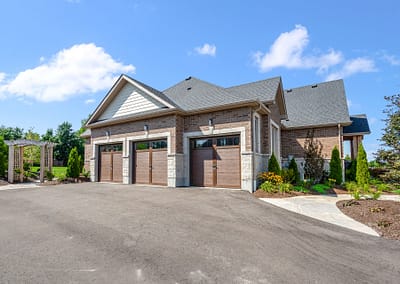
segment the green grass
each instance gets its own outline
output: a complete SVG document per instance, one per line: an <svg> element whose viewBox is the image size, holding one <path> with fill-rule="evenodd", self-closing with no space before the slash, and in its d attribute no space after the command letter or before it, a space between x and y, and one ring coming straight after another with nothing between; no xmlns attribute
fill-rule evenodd
<svg viewBox="0 0 400 284"><path fill-rule="evenodd" d="M311 187L312 190L317 192L321 194L326 194L328 189L330 189L330 187L324 184L316 184Z"/></svg>
<svg viewBox="0 0 400 284"><path fill-rule="evenodd" d="M400 189L395 189L397 190L393 190L392 193L400 195Z"/></svg>
<svg viewBox="0 0 400 284"><path fill-rule="evenodd" d="M55 177L63 177L61 176L65 177L66 175L66 171L67 167L54 167L53 166L52 171ZM34 166L35 167L31 167L31 171L34 172L39 171L40 167Z"/></svg>

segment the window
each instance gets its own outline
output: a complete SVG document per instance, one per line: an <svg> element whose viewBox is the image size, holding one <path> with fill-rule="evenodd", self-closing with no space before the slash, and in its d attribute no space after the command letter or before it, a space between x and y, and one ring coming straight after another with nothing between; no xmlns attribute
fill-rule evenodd
<svg viewBox="0 0 400 284"><path fill-rule="evenodd" d="M212 139L197 139L195 140L191 140L193 141L192 143L192 147L195 148L205 148L212 147Z"/></svg>
<svg viewBox="0 0 400 284"><path fill-rule="evenodd" d="M235 137L229 137L217 138L217 146L230 146L239 145L239 141L240 141L238 136L233 136Z"/></svg>
<svg viewBox="0 0 400 284"><path fill-rule="evenodd" d="M122 144L110 144L108 145L100 145L99 150L101 152L111 152L122 151Z"/></svg>
<svg viewBox="0 0 400 284"><path fill-rule="evenodd" d="M260 145L261 144L260 141L260 116L257 114L255 114L254 117L254 126L253 130L254 134L254 150L256 153L260 153L261 152Z"/></svg>
<svg viewBox="0 0 400 284"><path fill-rule="evenodd" d="M279 143L280 143L279 131L279 127L271 120L271 155L273 152L278 160L279 160L280 156L280 147Z"/></svg>

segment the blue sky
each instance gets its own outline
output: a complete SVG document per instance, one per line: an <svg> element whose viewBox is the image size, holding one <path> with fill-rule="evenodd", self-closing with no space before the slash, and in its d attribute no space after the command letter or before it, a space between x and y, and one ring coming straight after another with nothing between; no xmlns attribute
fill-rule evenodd
<svg viewBox="0 0 400 284"><path fill-rule="evenodd" d="M162 91L189 76L194 76L221 86L229 86L281 75L285 89L326 81L331 79L344 78L350 114L367 113L373 134L366 137L364 144L369 155L377 149L383 123L384 96L400 93L400 38L399 34L400 2L396 1L232 1L135 1L55 0L17 1L1 1L0 10L1 43L0 48L0 125L21 127L27 130L33 127L36 132L43 133L49 128L55 128L64 121L72 122L74 129L79 129L81 119L85 118L93 111L120 73L125 73Z"/></svg>

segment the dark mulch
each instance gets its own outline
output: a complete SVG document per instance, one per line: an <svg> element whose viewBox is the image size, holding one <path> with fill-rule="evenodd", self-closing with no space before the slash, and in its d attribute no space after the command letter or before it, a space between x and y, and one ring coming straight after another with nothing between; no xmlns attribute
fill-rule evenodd
<svg viewBox="0 0 400 284"><path fill-rule="evenodd" d="M400 240L400 202L387 200L343 200L336 203L337 206L343 213L359 222L364 224L370 227L379 233L383 238Z"/></svg>
<svg viewBox="0 0 400 284"><path fill-rule="evenodd" d="M258 198L283 198L299 196L314 195L321 195L321 193L313 191L308 192L306 193L294 191L291 191L287 193L282 193L278 192L276 193L272 193L266 192L260 189L257 190L257 191L253 193L254 196ZM334 189L329 189L325 194L337 195L338 194L348 194L348 191L343 189L337 188L332 188Z"/></svg>

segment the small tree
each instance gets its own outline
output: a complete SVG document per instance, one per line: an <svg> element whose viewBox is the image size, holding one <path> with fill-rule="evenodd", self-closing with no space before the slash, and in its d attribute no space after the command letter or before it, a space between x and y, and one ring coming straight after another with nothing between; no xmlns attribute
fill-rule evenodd
<svg viewBox="0 0 400 284"><path fill-rule="evenodd" d="M305 162L304 169L306 177L312 179L317 184L322 178L324 173L323 168L324 170L324 160L322 155L322 151L323 147L321 142L314 138L314 131L308 131L304 146L305 154Z"/></svg>
<svg viewBox="0 0 400 284"><path fill-rule="evenodd" d="M4 142L4 140L2 136L0 136L0 177L4 177L6 168L7 168L7 162L8 150L7 146Z"/></svg>
<svg viewBox="0 0 400 284"><path fill-rule="evenodd" d="M278 162L274 154L273 152L268 162L268 172L272 172L278 175L280 175L281 170Z"/></svg>
<svg viewBox="0 0 400 284"><path fill-rule="evenodd" d="M337 149L336 145L332 151L330 165L330 171L329 178L334 179L336 184L340 185L341 183L342 185L342 167L341 163L340 154L338 148Z"/></svg>
<svg viewBox="0 0 400 284"><path fill-rule="evenodd" d="M369 184L369 177L370 177L368 169L368 163L366 153L362 144L361 142L359 145L357 158L356 173L356 181L358 185L364 186Z"/></svg>
<svg viewBox="0 0 400 284"><path fill-rule="evenodd" d="M288 168L290 170L292 170L295 178L294 180L295 184L298 184L300 181L300 175L297 164L294 158L293 157L290 161Z"/></svg>
<svg viewBox="0 0 400 284"><path fill-rule="evenodd" d="M78 152L76 147L74 147L71 151L69 155L67 166L66 176L72 178L78 178L80 174L80 164Z"/></svg>
<svg viewBox="0 0 400 284"><path fill-rule="evenodd" d="M354 181L356 180L357 160L352 160L349 165L347 170L346 171L346 181Z"/></svg>

